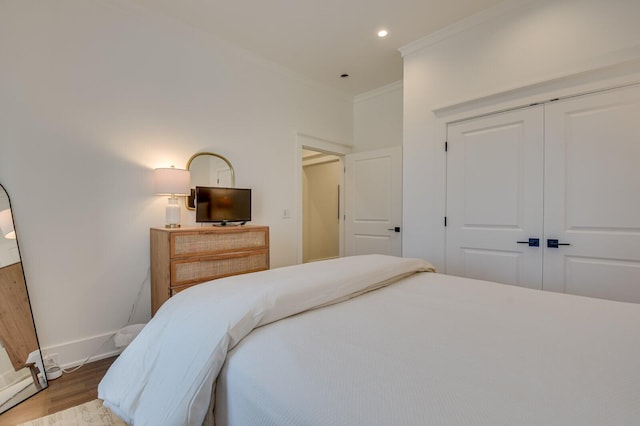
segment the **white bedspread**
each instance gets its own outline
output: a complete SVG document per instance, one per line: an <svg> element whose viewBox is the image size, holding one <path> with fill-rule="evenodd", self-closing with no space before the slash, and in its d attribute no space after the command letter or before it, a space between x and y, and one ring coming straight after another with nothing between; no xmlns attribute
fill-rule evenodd
<svg viewBox="0 0 640 426"><path fill-rule="evenodd" d="M212 386L227 356L227 352L255 328L304 311L338 302L410 275L418 271L433 271L432 266L423 260L372 255L336 259L329 261L275 269L258 273L233 277L196 286L171 298L113 364L99 385L99 398L104 400L105 405L127 422L137 425L166 426L201 425L210 402Z"/></svg>
<svg viewBox="0 0 640 426"><path fill-rule="evenodd" d="M409 425L538 426L640 425L640 305L546 292L437 274L416 274L397 283L350 300L257 329L230 352L219 378L216 393L216 426L247 425L307 426L318 425Z"/></svg>

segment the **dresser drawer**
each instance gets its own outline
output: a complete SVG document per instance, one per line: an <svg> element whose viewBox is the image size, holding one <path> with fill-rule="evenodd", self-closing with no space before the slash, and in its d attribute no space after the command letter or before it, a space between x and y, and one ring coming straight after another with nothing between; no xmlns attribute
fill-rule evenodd
<svg viewBox="0 0 640 426"><path fill-rule="evenodd" d="M219 232L184 232L171 234L170 249L170 257L174 258L203 255L266 248L268 247L268 230L264 228L252 229L242 228L235 231L235 230L223 233Z"/></svg>
<svg viewBox="0 0 640 426"><path fill-rule="evenodd" d="M197 283L228 276L269 269L269 256L268 249L262 250L255 250L248 253L236 253L225 255L210 256L193 259L175 260L171 261L171 288L183 286L188 284Z"/></svg>

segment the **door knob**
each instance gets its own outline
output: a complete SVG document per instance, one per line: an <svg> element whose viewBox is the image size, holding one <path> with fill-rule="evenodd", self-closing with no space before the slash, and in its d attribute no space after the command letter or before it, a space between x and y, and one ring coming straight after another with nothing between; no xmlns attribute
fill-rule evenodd
<svg viewBox="0 0 640 426"><path fill-rule="evenodd" d="M396 227L392 228L389 228L388 231L393 231L397 233L399 233L401 229L400 227Z"/></svg>
<svg viewBox="0 0 640 426"><path fill-rule="evenodd" d="M547 239L547 247L550 248L557 248L560 246L568 246L572 244L568 243L559 243L559 240L555 239Z"/></svg>
<svg viewBox="0 0 640 426"><path fill-rule="evenodd" d="M518 244L528 244L529 247L539 247L539 239L537 238L529 238L528 241L517 241Z"/></svg>

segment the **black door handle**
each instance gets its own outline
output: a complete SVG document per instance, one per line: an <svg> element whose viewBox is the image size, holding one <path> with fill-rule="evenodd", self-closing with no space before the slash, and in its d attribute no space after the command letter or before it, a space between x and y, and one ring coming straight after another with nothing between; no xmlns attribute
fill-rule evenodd
<svg viewBox="0 0 640 426"><path fill-rule="evenodd" d="M555 239L547 239L547 247L550 248L557 248L560 246L568 246L572 244L568 243L559 243L559 240Z"/></svg>
<svg viewBox="0 0 640 426"><path fill-rule="evenodd" d="M517 241L518 244L528 244L529 247L539 247L539 239L537 238L529 238L529 240L527 241Z"/></svg>
<svg viewBox="0 0 640 426"><path fill-rule="evenodd" d="M396 227L392 228L389 228L388 231L393 231L397 233L399 233L401 229L400 227Z"/></svg>

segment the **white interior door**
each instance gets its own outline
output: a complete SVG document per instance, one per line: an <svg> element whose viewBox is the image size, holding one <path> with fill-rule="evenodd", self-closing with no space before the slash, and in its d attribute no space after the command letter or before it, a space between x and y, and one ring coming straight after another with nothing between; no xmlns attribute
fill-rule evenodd
<svg viewBox="0 0 640 426"><path fill-rule="evenodd" d="M640 87L634 86L552 102L546 108L545 197L545 247L547 239L557 240L561 244L556 248L545 248L544 289L588 296L640 303Z"/></svg>
<svg viewBox="0 0 640 426"><path fill-rule="evenodd" d="M448 274L542 289L542 247L536 247L534 241L529 245L529 238L538 239L542 244L543 216L543 107L540 105L465 121L448 125L446 231L446 270Z"/></svg>
<svg viewBox="0 0 640 426"><path fill-rule="evenodd" d="M346 173L345 186L346 194L345 255L378 254L401 256L402 180L402 154L401 147L386 149L345 155Z"/></svg>

